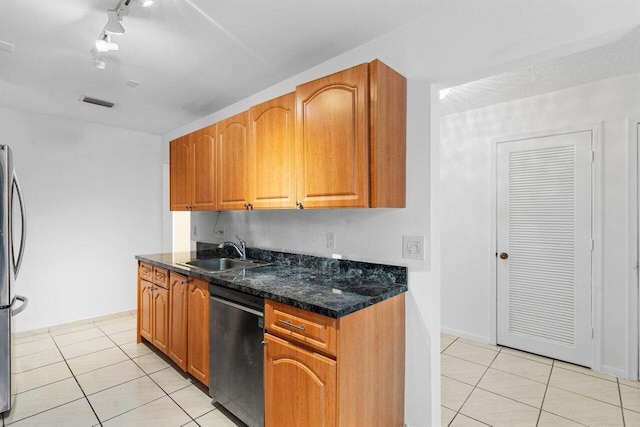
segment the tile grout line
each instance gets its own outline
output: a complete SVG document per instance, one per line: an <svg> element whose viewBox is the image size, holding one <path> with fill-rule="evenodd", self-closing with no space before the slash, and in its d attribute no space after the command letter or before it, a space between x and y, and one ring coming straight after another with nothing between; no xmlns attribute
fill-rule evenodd
<svg viewBox="0 0 640 427"><path fill-rule="evenodd" d="M126 413L130 412L157 400L161 399L166 396L170 398L182 412L186 414L189 420L185 425L189 424L192 422L199 426L200 425L194 416L190 415L174 398L150 376L163 370L163 369L149 373L140 366L131 355L122 349L120 344L116 343L112 337L102 329L102 327L92 322L87 328L77 331L70 332L67 334L59 334L58 336L66 335L77 332L82 332L94 327L98 329L106 337L115 345L111 348L117 348L122 351L128 360L132 362L142 371L144 375L110 387L105 390L142 378L147 377L165 394L158 398L144 404L136 407L110 418L110 420ZM60 347L51 332L43 332L42 335L46 334L48 338L52 340L56 347L48 350L56 350L61 356L71 375L72 376L62 380L52 382L51 384L62 381L66 379L73 378L84 396L79 398L31 415L15 422L21 421L57 408L84 398L89 405L98 423L93 426L102 426L102 423L109 420L101 420L90 401L86 392L80 384L76 375L69 365L68 359L62 352ZM109 349L103 349L70 358L72 359L97 353ZM87 373L108 367L122 362L117 362L86 372ZM5 425L4 414L0 414L1 427ZM212 407L211 409L198 417L203 416L217 409L216 407ZM191 381L192 383L175 391L178 391L193 385L198 388L200 388ZM163 357L158 355L152 348L148 354L154 354L163 359ZM136 340L121 344L125 345L136 343ZM114 334L131 331L130 329L112 333ZM165 369L170 369L173 362L169 360L169 364ZM48 366L56 363L60 363L60 361L47 364L41 367ZM86 342L90 340L79 341L78 344ZM25 372L40 368L40 366L35 368L30 369Z"/></svg>
<svg viewBox="0 0 640 427"><path fill-rule="evenodd" d="M622 384L619 377L605 378L580 370L574 370L567 366L560 365L558 360L551 358L547 358L551 363L546 363L506 351L502 351L504 347L500 347L493 359L473 387L471 392L464 401L460 407L455 413L449 425L454 421L459 413L480 422L484 422L464 414L461 411L466 404L470 397L477 389L523 404L530 406L538 410L538 416L535 426L540 424L543 410L549 390L550 382L554 372L559 372L561 371L573 374L581 374L594 380L604 381L608 383L615 382L618 390L619 405L614 404L589 395L585 395L562 387L557 387L561 390L568 393L605 404L620 408L623 422L623 426L628 426L624 412L625 409L622 400ZM532 380L526 377L508 372L508 374L517 376L540 384L544 384L545 388L540 406L538 407L516 400L490 390L485 390L480 384L486 374L500 354L504 354L518 358L523 359L550 367L549 373L545 382ZM445 354L449 357L477 365L484 366L479 364L445 352L448 349L457 341L457 338L441 351L441 355ZM554 416L582 425L584 424L561 415L550 412ZM464 384L471 385L469 383L441 374L441 376ZM483 346L477 345L477 349L490 350ZM454 412L450 407L443 406L448 409ZM494 369L504 372L497 368Z"/></svg>
<svg viewBox="0 0 640 427"><path fill-rule="evenodd" d="M191 422L195 422L198 426L200 425L193 416L186 411L174 398L151 377L151 374L158 372L159 372L163 369L156 371L152 373L148 373L139 365L138 365L132 357L121 349L134 364L139 367L152 382L165 393L165 396L172 400L190 419L192 421L190 421L185 424L189 424ZM156 354L156 352L152 349L150 349L152 352L147 354ZM189 387L190 386L186 386L178 390L176 390L176 392L184 389L185 388ZM207 414L212 411L208 411L204 414L200 415L203 416ZM167 368L172 368L171 364ZM216 410L215 406L212 410ZM151 402L146 402L145 405L149 403ZM175 363L172 360L171 363ZM119 348L121 347L116 344ZM139 407L144 406L143 404ZM193 383L189 385L194 385ZM136 409L138 408L134 408L132 409ZM137 344L137 341L133 341L136 342ZM157 400L156 398L154 401ZM110 336L109 339L111 339ZM138 356L141 357L143 356Z"/></svg>
<svg viewBox="0 0 640 427"><path fill-rule="evenodd" d="M502 348L500 348L492 360L490 364L489 364L474 386L472 390L462 404L454 416L451 422L452 423L458 415L464 406L475 390L479 388L478 385L481 381L492 364L501 352ZM485 424L487 424L479 420L475 420ZM463 414L461 415L468 416L464 414ZM468 417L474 419L476 418ZM451 356L454 357L456 356ZM460 359L463 360L465 359Z"/></svg>
<svg viewBox="0 0 640 427"><path fill-rule="evenodd" d="M110 418L113 419L119 416L137 409L150 403L163 398L165 396L170 398L191 420L195 422L195 419L189 414L173 399L171 397L151 376L151 373L149 373L140 366L130 355L120 348L120 347L108 334L107 336L114 344L118 348L128 357L130 361L134 363L145 375L141 377L136 378L135 380L142 378L145 376L157 386L165 395L136 407ZM150 353L147 354L155 354L152 348ZM97 327L104 333L99 326ZM152 373L159 372L160 371L156 371ZM135 342L137 343L137 338ZM131 380L127 382L134 381Z"/></svg>
<svg viewBox="0 0 640 427"><path fill-rule="evenodd" d="M444 353L444 351L445 351L450 347L451 347L452 344L457 341L459 337L457 337L443 349L441 350L440 354Z"/></svg>
<svg viewBox="0 0 640 427"><path fill-rule="evenodd" d="M542 401L541 402L537 420L536 422L536 426L538 426L540 422L541 414L542 414L545 401L547 392L549 387L550 380L555 364L555 358L552 362L551 367L548 378L546 383Z"/></svg>
<svg viewBox="0 0 640 427"><path fill-rule="evenodd" d="M98 425L102 426L102 423L88 397L82 386L80 384L75 374L69 365L67 359L62 352L52 335L51 337L53 340L65 363L74 380L80 389L85 399L89 405L94 415L98 421Z"/></svg>
<svg viewBox="0 0 640 427"><path fill-rule="evenodd" d="M70 403L75 402L84 398L89 405L100 426L102 426L98 417L93 407L88 399L86 394L80 385L75 375L68 364L66 359L55 341L51 335L50 337L54 342L58 351L62 357L64 362L72 376L71 377L52 382L48 384L32 389L33 390L64 381L68 379L73 378L76 383L81 391L84 397L77 398L53 407L30 415L26 417L15 421L17 422L21 422L35 416L52 410L63 406ZM3 416L3 426L4 424L4 414ZM54 363L60 363L59 361ZM52 365L50 364L45 366Z"/></svg>
<svg viewBox="0 0 640 427"><path fill-rule="evenodd" d="M102 422L98 416L93 406L88 398L88 396L80 384L74 372L69 365L68 360L65 356L57 342L51 332L45 332L41 335L47 335L51 339L55 346L55 350L57 350L71 374L71 377L52 382L33 389L32 390L43 387L63 381L72 377L76 383L81 391L85 400L86 400L95 416L99 424L94 424L94 426L98 425L102 426ZM16 422L24 420L43 413L60 407L70 403L75 402L83 398L76 399L66 402L62 404L37 413L31 415L20 420L17 420ZM52 365L60 362L56 362L45 365L25 371L26 372L37 369L43 367ZM97 326L92 324L91 328L92 327L97 327L103 334L104 332ZM89 353L87 354L91 354L96 353L103 350L97 350L99 351ZM71 332L72 333L85 331L84 330ZM4 414L2 419L4 427ZM91 339L88 340L82 341L79 342L83 342L90 341ZM113 342L109 336L105 334L109 339ZM120 349L123 353L127 353ZM54 350L53 348L48 350ZM31 354L37 354L37 352ZM83 355L76 357L82 357ZM114 364L109 365L107 366L111 366ZM69 359L74 359L73 357ZM117 346L117 344L113 343Z"/></svg>
<svg viewBox="0 0 640 427"><path fill-rule="evenodd" d="M624 408L622 400L621 389L619 378L617 378L618 394L619 392L620 405L623 423L623 427L627 426L626 425L626 422L624 412Z"/></svg>

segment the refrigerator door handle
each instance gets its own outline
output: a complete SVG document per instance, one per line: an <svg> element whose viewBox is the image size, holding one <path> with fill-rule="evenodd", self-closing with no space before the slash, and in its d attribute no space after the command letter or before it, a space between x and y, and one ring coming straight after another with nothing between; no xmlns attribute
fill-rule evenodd
<svg viewBox="0 0 640 427"><path fill-rule="evenodd" d="M12 179L13 181L12 185L15 189L19 199L21 215L21 238L20 247L17 260L16 259L12 249L12 256L14 264L15 277L17 278L18 272L20 268L23 258L25 244L26 234L26 212L22 195L15 171L14 170Z"/></svg>
<svg viewBox="0 0 640 427"><path fill-rule="evenodd" d="M18 315L20 313L25 310L27 306L29 301L27 297L19 295L15 296L16 300L18 300L22 302L22 303L18 308L14 309L11 310L11 315L14 316Z"/></svg>

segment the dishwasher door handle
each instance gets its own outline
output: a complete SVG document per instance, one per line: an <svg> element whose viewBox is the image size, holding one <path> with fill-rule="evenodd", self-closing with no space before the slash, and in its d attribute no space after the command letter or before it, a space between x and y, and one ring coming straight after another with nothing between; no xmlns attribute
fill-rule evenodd
<svg viewBox="0 0 640 427"><path fill-rule="evenodd" d="M262 318L264 315L263 313L257 310L236 303L228 300L219 298L214 296L210 296L211 300L213 300L222 304L241 310L248 313L253 314Z"/></svg>

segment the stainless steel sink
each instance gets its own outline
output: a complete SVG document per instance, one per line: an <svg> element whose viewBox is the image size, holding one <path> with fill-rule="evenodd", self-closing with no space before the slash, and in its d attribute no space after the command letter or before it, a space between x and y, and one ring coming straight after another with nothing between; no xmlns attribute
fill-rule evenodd
<svg viewBox="0 0 640 427"><path fill-rule="evenodd" d="M226 258L212 258L208 259L201 259L177 263L187 267L194 268L210 272L217 272L245 268L249 268L267 265L270 264L263 261L248 259Z"/></svg>

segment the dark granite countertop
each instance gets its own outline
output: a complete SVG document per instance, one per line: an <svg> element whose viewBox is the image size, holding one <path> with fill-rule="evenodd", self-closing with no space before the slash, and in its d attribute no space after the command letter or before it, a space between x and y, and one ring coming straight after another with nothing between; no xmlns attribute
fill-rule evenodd
<svg viewBox="0 0 640 427"><path fill-rule="evenodd" d="M406 267L333 259L247 248L247 257L273 263L263 266L211 273L177 264L197 259L229 255L208 249L205 245L202 250L199 243L199 251L137 255L136 259L180 273L202 279L214 284L233 289L335 318L341 317L407 291L407 271Z"/></svg>

